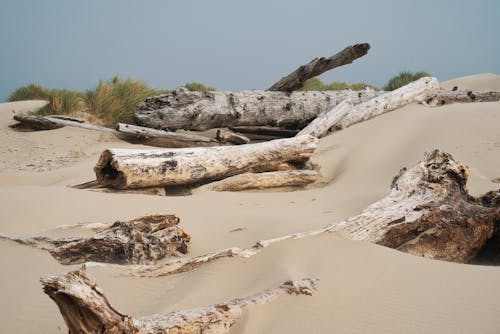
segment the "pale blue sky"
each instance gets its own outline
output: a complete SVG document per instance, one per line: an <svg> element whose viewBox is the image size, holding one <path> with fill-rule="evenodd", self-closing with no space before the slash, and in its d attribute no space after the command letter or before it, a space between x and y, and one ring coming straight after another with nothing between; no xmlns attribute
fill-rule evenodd
<svg viewBox="0 0 500 334"><path fill-rule="evenodd" d="M381 86L392 76L403 70L426 70L442 80L483 72L500 73L500 0L466 1L460 0L380 1L293 1L251 0L173 1L91 0L81 1L59 0L3 0L0 12L0 101L17 87L34 82L48 87L84 90L94 87L99 79L109 79L117 74L142 80L157 88L174 88L186 82L197 81L223 89L264 89L295 68L317 56L329 56L350 44L368 41L372 47L368 54L354 63L322 75L325 81L364 81Z"/></svg>

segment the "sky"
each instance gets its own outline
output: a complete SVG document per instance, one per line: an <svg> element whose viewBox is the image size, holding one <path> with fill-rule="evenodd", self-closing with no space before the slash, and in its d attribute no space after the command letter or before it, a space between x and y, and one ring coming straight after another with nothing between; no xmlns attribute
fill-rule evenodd
<svg viewBox="0 0 500 334"><path fill-rule="evenodd" d="M484 72L500 74L500 0L440 0L317 1L254 0L250 1L224 0L198 1L138 0L3 0L0 9L0 102L17 88L30 83L37 83L50 88L91 89L101 80L107 80L116 75L142 80L156 88L175 88L187 82L201 82L222 90L265 89L285 75L318 56L331 56L348 45L367 42L372 46L369 53L352 64L329 71L320 77L325 81L365 82L382 86L393 76L404 70L415 71L425 70L443 81L453 78Z"/></svg>

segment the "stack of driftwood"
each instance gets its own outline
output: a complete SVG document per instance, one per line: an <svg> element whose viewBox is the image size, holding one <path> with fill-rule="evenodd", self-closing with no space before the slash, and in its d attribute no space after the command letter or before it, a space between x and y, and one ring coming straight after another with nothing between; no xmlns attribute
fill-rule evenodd
<svg viewBox="0 0 500 334"><path fill-rule="evenodd" d="M331 69L350 63L366 54L370 47L368 43L351 45L329 58L317 58L302 66L263 91L229 91L193 92L181 87L169 94L148 98L137 105L134 115L137 125L119 123L114 130L61 117L15 116L21 126L39 129L49 129L69 125L110 132L127 141L169 148L145 150L109 149L103 152L95 168L97 180L78 187L115 189L114 191L139 192L164 195L180 186L188 188L209 183L209 189L220 191L233 191L249 189L306 185L315 181L318 167L308 162L317 145L318 139L333 130L338 130L396 109L416 101L428 106L458 102L491 101L500 99L500 92L485 93L466 91L441 91L436 78L425 77L391 92L377 92L368 88L361 91L299 91L307 80ZM214 138L192 132L217 129ZM191 132L175 132L186 129Z"/></svg>
<svg viewBox="0 0 500 334"><path fill-rule="evenodd" d="M306 80L335 67L350 63L367 53L369 44L357 44L346 48L332 57L315 59L282 79L265 91L213 92L191 92L181 87L170 94L149 98L137 106L134 116L138 125L118 124L117 129L108 129L62 117L15 116L22 126L38 130L56 128L67 125L111 132L128 141L169 148L147 150L109 149L103 152L95 168L97 180L89 185L129 191L146 191L163 194L171 188L205 184L213 190L237 190L269 187L302 186L315 181L318 167L309 161L321 136L396 109L416 101L428 107L456 102L496 101L500 99L499 92L482 93L454 90L441 92L437 78L425 77L391 92L362 91L312 92L298 91ZM195 257L183 257L156 263L166 256L177 256L188 253L189 235L178 226L179 219L172 215L157 215L138 218L130 221L94 226L96 233L93 237L52 239L41 237L26 238L0 237L47 250L62 264L105 262L109 266L126 265L125 274L148 277L155 277L190 271L206 263L225 257L249 257L258 254L268 246L277 242L337 231L351 239L368 241L424 257L463 263L499 257L500 191L492 191L479 198L472 197L466 190L468 167L444 152L432 150L417 165L407 170L403 169L393 180L391 192L384 198L367 207L361 214L323 228L260 241L248 248L231 248ZM42 280L44 290L58 305L71 333L225 333L237 319L246 305L263 303L283 294L313 295L316 281L311 279L286 282L278 287L251 296L207 307L135 319L116 310L108 301L93 279L83 268L63 275L51 276ZM215 138L176 130L203 131L216 128Z"/></svg>

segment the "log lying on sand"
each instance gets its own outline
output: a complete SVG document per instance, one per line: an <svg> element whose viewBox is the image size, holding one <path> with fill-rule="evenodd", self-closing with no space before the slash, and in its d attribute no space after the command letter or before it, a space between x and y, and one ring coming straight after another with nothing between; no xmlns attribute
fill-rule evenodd
<svg viewBox="0 0 500 334"><path fill-rule="evenodd" d="M65 116L56 115L46 116L18 115L14 115L14 119L20 123L13 126L18 127L26 129L41 130L50 130L60 128L66 126L78 127L81 128L98 131L105 132L115 133L114 129L109 128L84 122L84 121Z"/></svg>
<svg viewBox="0 0 500 334"><path fill-rule="evenodd" d="M153 146L175 148L192 147L216 146L221 144L214 139L198 135L172 132L122 123L118 123L116 127L116 134L119 138L129 142Z"/></svg>
<svg viewBox="0 0 500 334"><path fill-rule="evenodd" d="M367 53L371 46L367 43L351 45L334 55L327 58L324 57L316 58L307 64L301 66L293 72L279 80L268 89L270 91L277 91L290 92L301 89L306 81L327 71L337 67L352 63L355 60L367 54Z"/></svg>
<svg viewBox="0 0 500 334"><path fill-rule="evenodd" d="M232 325L239 319L245 306L255 304L263 304L283 295L313 295L316 291L316 280L308 279L293 281L288 281L275 288L267 290L245 298L240 298L211 306L203 307L187 310L149 316L134 318L117 310L108 300L93 278L82 267L82 269L65 274L46 277L41 279L44 292L57 304L70 332L76 334L92 334L96 333L109 334L121 333L126 334L133 334L137 333L146 334L175 333L180 334L215 333L227 333Z"/></svg>
<svg viewBox="0 0 500 334"><path fill-rule="evenodd" d="M404 169L394 178L391 191L388 196L370 205L360 214L344 221L332 224L320 229L291 234L272 239L259 241L250 248L231 248L192 258L181 258L157 265L148 265L128 266L127 275L153 277L162 276L189 271L220 258L231 257L250 257L259 253L265 248L278 242L312 236L334 231L340 232L350 239L368 241L422 257L464 263L471 261L487 244L495 229L500 230L500 191L491 192L477 199L468 194L465 187L468 175L468 167L454 160L450 154L436 150L425 155L424 160L409 170Z"/></svg>
<svg viewBox="0 0 500 334"><path fill-rule="evenodd" d="M214 181L238 174L251 171L273 171L286 162L306 162L311 156L318 144L318 140L310 136L286 138L263 143L219 147L146 150L112 149L104 151L94 169L99 183L104 186L115 188L140 188L156 186L183 185Z"/></svg>
<svg viewBox="0 0 500 334"><path fill-rule="evenodd" d="M341 91L309 91L288 93L284 92L256 91L232 91L194 92L181 87L169 94L148 98L136 106L134 113L135 122L139 125L152 128L174 130L180 129L191 130L205 130L213 128L225 128L239 126L267 126L300 129L306 125L319 114L348 98L354 104L365 101L382 93L370 90L356 91L345 90Z"/></svg>
<svg viewBox="0 0 500 334"><path fill-rule="evenodd" d="M76 237L53 239L44 237L26 238L13 238L2 235L0 238L6 239L47 250L63 265L84 263L89 261L122 264L145 264L152 263L167 256L176 256L187 253L190 237L183 229L178 226L179 218L173 215L150 215L124 222L118 221L105 228L101 228L99 232L91 237Z"/></svg>
<svg viewBox="0 0 500 334"><path fill-rule="evenodd" d="M454 91L440 91L435 98L430 101L428 105L442 105L456 103L483 102L491 102L500 101L500 92L494 91L486 92L482 92L462 90L456 90Z"/></svg>
<svg viewBox="0 0 500 334"><path fill-rule="evenodd" d="M395 110L415 101L426 101L433 98L437 95L439 88L439 83L437 79L432 77L423 77L393 91L382 94L367 101L354 106L352 110L347 113L339 122L333 125L338 127L345 128L359 122L367 120L387 112Z"/></svg>
<svg viewBox="0 0 500 334"><path fill-rule="evenodd" d="M220 181L208 184L208 189L216 191L239 191L253 189L263 189L281 187L293 187L304 186L315 181L318 173L314 170L291 170L287 171L281 171L258 173L245 173L233 176Z"/></svg>

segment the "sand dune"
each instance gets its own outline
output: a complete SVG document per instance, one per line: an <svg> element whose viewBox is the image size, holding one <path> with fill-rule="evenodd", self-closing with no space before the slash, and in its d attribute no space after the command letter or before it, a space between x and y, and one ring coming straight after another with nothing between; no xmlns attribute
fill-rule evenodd
<svg viewBox="0 0 500 334"><path fill-rule="evenodd" d="M193 196L165 197L97 193L67 188L71 184L94 178L92 168L103 148L132 146L105 134L74 128L65 128L43 132L15 132L9 129L13 110L30 110L41 103L21 102L13 104L0 104L0 203L0 232L16 235L63 235L51 229L58 225L85 222L105 222L152 213L175 213L181 217L181 224L192 236L192 254L197 255L231 246L248 247L257 240L320 227L358 213L368 204L382 198L388 191L392 178L401 167L414 165L427 149L438 148L447 151L471 167L470 192L477 195L499 187L500 169L500 102L453 105L428 109L420 105L414 104L323 138L313 160L322 166L320 180L305 190L290 192L275 191L234 193L196 192ZM418 258L376 245L345 240L339 235L331 234L274 245L251 259L227 259L205 266L194 272L154 279L122 277L117 272L104 268L91 269L106 294L121 311L135 315L144 315L210 304L248 294L280 283L285 280L306 277L320 277L319 292L315 297L286 297L266 305L250 308L230 333L498 333L500 329L500 290L496 287L500 277L500 268L452 264ZM4 304L0 311L0 333L65 333L66 327L56 306L42 291L38 282L40 276L72 270L75 266L60 266L49 254L0 240L2 274L0 296ZM500 90L500 76L482 74L444 82L441 86L483 90ZM236 228L245 228L237 232L229 232Z"/></svg>

